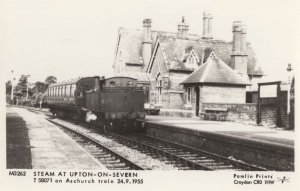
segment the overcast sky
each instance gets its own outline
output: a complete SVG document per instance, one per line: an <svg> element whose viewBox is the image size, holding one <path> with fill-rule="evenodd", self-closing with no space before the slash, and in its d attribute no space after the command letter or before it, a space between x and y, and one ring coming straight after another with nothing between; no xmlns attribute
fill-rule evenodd
<svg viewBox="0 0 300 191"><path fill-rule="evenodd" d="M190 26L190 33L202 35L202 11L210 11L213 15L213 38L228 41L232 41L232 22L238 20L247 25L247 41L251 43L257 56L258 62L267 74L281 76L288 63L292 63L293 67L300 64L300 60L296 50L300 50L299 1L295 0L253 0L249 1L235 0L218 1L214 0L186 0L182 1L166 0L154 0L150 1L134 0L32 0L0 0L0 57L1 73L7 80L9 72L13 69L18 77L21 74L30 74L32 82L39 80L44 81L47 76L54 75L60 80L65 80L81 76L104 75L112 72L113 55L115 49L118 28L122 27L142 29L142 19L147 18L152 18L152 30L172 31L176 32L178 23L183 15Z"/></svg>

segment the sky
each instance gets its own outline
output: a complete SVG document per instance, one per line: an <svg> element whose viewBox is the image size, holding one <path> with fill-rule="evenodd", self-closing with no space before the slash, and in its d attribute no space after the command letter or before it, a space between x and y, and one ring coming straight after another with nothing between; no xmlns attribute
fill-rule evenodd
<svg viewBox="0 0 300 191"><path fill-rule="evenodd" d="M0 62L1 76L5 81L11 78L11 69L17 79L22 74L30 75L30 82L43 81L50 75L56 76L59 81L71 79L81 76L106 75L112 73L113 58L117 39L118 28L123 27L137 29L142 29L142 19L151 17L153 30L176 32L178 23L183 15L190 27L189 33L202 35L202 13L207 11L213 14L213 38L228 41L232 41L232 22L238 20L247 26L247 41L251 43L256 55L259 64L267 75L280 77L287 67L290 62L295 69L300 63L299 53L300 43L300 14L300 3L296 0L253 0L249 1L237 0L205 0L186 0L182 1L166 0L154 0L150 1L134 0L25 0L0 0Z"/></svg>

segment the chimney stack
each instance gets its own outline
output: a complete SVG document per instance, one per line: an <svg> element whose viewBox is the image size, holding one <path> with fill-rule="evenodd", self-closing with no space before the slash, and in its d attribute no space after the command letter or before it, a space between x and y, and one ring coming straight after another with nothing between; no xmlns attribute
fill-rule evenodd
<svg viewBox="0 0 300 191"><path fill-rule="evenodd" d="M233 34L232 51L230 55L231 55L231 65L233 69L243 76L246 76L247 74L247 61L248 55L247 50L246 33L246 26L244 25L242 25L241 21L234 21L233 24Z"/></svg>
<svg viewBox="0 0 300 191"><path fill-rule="evenodd" d="M206 12L204 12L203 15L203 34L202 39L210 39L214 38L212 36L212 20L213 18L211 14Z"/></svg>
<svg viewBox="0 0 300 191"><path fill-rule="evenodd" d="M182 19L181 23L178 24L178 37L181 38L187 38L188 36L189 26L186 22L185 24L185 19L183 16Z"/></svg>
<svg viewBox="0 0 300 191"><path fill-rule="evenodd" d="M148 66L151 57L152 51L152 47L151 30L151 19L144 19L143 22L143 30L144 28L143 35L142 50L142 54L144 62L144 65Z"/></svg>

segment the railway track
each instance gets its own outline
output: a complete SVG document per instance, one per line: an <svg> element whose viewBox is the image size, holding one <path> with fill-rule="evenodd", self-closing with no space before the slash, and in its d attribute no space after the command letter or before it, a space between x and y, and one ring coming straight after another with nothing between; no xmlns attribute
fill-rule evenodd
<svg viewBox="0 0 300 191"><path fill-rule="evenodd" d="M266 171L267 169L259 167L242 162L204 151L173 143L167 141L154 138L140 134L122 135L111 133L103 135L104 136L130 148L134 149L151 157L162 161L167 164L172 165L179 170L205 170L210 171L223 170L246 171ZM107 154L101 154L102 150L109 150L109 148L96 150L98 148L97 144L101 144L94 139L90 140L88 136L70 129L48 119L51 122L63 128L65 132L73 138L96 158L110 169L120 170L122 165L124 170L136 169L144 169L136 164L135 168L133 162L126 164L123 159L116 159L118 154L111 154L113 151ZM38 110L31 110L34 112L42 112ZM47 115L49 113L41 111Z"/></svg>
<svg viewBox="0 0 300 191"><path fill-rule="evenodd" d="M50 122L62 128L63 131L70 136L93 156L101 162L107 169L112 170L145 170L144 168L138 165L126 158L113 151L107 147L101 144L100 142L93 138L89 137L86 135L80 132L71 129L61 124L55 122L49 119L47 120L50 121Z"/></svg>
<svg viewBox="0 0 300 191"><path fill-rule="evenodd" d="M266 171L266 169L251 165L238 161L227 158L222 156L188 147L181 145L150 137L140 134L135 134L126 136L115 134L109 133L108 137L127 146L131 148L136 149L152 157L157 158L175 166L180 170L206 170L210 171L221 170L229 170L240 171L244 170L251 171Z"/></svg>

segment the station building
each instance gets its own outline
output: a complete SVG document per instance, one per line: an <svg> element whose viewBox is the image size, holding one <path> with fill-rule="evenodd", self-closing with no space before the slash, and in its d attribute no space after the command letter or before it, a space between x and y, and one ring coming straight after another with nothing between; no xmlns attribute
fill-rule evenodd
<svg viewBox="0 0 300 191"><path fill-rule="evenodd" d="M143 24L143 30L139 29L135 29L119 28L113 66L115 73L145 73L150 82L145 86L149 90L146 96L148 101L160 106L163 109L188 109L195 110L195 116L202 107L201 103L228 103L246 104L246 95L252 98L251 84L264 75L257 63L251 44L246 41L246 27L239 21L233 22L232 29L233 38L231 42L215 39L212 34L212 15L208 13L203 13L203 35L189 33L189 25L183 17L178 25L177 32L169 32L152 30L151 25L151 19L144 19Z"/></svg>

